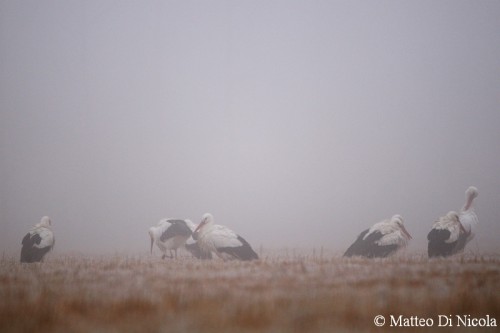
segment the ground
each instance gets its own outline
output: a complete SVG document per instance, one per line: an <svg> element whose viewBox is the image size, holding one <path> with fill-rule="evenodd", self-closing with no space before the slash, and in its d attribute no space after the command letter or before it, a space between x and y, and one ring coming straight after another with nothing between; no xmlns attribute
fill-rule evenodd
<svg viewBox="0 0 500 333"><path fill-rule="evenodd" d="M343 258L338 255L327 255L319 251L302 254L283 252L275 254L263 252L259 261L245 262L201 261L185 256L175 260L166 260L144 255L115 255L111 256L53 255L43 263L21 265L16 258L4 257L0 259L0 332L267 332L461 332L497 332L499 327L457 327L456 315L467 315L471 318L489 318L489 324L500 321L500 255L462 255L451 258L429 260L423 255L406 255L383 259ZM433 327L391 327L391 315L402 324L405 317L408 325L411 316L433 320ZM443 315L453 319L452 327L438 327L438 315ZM374 326L375 315L384 315L385 323L383 327Z"/></svg>

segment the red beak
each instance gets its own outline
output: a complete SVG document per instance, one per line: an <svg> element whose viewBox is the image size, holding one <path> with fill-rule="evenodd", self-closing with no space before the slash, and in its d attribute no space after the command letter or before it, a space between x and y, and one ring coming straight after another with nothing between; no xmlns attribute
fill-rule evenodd
<svg viewBox="0 0 500 333"><path fill-rule="evenodd" d="M404 234L410 239L412 239L411 235L410 235L403 225L402 224L401 228Z"/></svg>
<svg viewBox="0 0 500 333"><path fill-rule="evenodd" d="M192 236L194 240L198 240L198 234L199 230L207 223L205 221L201 221L203 222L200 222L196 229L193 231Z"/></svg>
<svg viewBox="0 0 500 333"><path fill-rule="evenodd" d="M194 231L193 233L195 233L199 231L204 224L205 223L201 222Z"/></svg>
<svg viewBox="0 0 500 333"><path fill-rule="evenodd" d="M153 237L151 237L151 242L150 253L152 254L154 239L153 241Z"/></svg>
<svg viewBox="0 0 500 333"><path fill-rule="evenodd" d="M461 222L459 222L459 226L461 230L464 234L468 234L464 227L463 226Z"/></svg>

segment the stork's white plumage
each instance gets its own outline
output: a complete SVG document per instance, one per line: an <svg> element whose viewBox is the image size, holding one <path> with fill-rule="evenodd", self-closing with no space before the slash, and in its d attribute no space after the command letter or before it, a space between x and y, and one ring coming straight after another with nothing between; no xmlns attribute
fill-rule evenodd
<svg viewBox="0 0 500 333"><path fill-rule="evenodd" d="M466 197L466 201L460 212L459 217L460 222L462 225L467 235L466 241L463 247L474 238L478 222L478 218L474 210L473 203L474 199L478 196L478 190L475 186L470 186L465 193Z"/></svg>
<svg viewBox="0 0 500 333"><path fill-rule="evenodd" d="M200 259L212 259L212 254L211 252L202 250L196 240L195 241L192 234L187 240L185 244L185 246L186 250L192 254L195 258ZM197 226L193 222L189 220L185 220L188 226L193 232L196 230Z"/></svg>
<svg viewBox="0 0 500 333"><path fill-rule="evenodd" d="M478 189L472 186L466 190L466 201L459 213L452 211L434 223L432 228L428 235L428 257L446 257L463 251L467 243L472 240L475 234L475 229L478 223L478 219L472 206L474 198L478 196Z"/></svg>
<svg viewBox="0 0 500 333"><path fill-rule="evenodd" d="M48 216L44 216L39 223L38 223L25 235L22 241L21 257L20 262L29 263L42 261L46 254L54 248L55 240L51 227L51 220Z"/></svg>
<svg viewBox="0 0 500 333"><path fill-rule="evenodd" d="M224 260L230 260L234 259L245 260L249 260L258 259L258 256L246 240L225 226L214 224L214 219L212 215L208 213L203 215L202 220L193 234L193 238L198 241L199 246L203 251L210 252L215 252L218 256Z"/></svg>
<svg viewBox="0 0 500 333"><path fill-rule="evenodd" d="M409 241L412 237L407 231L404 226L402 216L398 215L394 215L392 218L376 223L372 227L361 232L353 244L348 248L344 254L345 257L358 256L362 256L370 258L379 257L385 257L394 253L400 249L406 247Z"/></svg>
<svg viewBox="0 0 500 333"><path fill-rule="evenodd" d="M185 244L187 240L192 234L192 231L187 224L192 222L188 220L173 219L167 218L159 221L157 225L150 228L149 233L151 240L151 254L153 249L153 244L156 244L163 254L162 256L163 260L167 255L166 254L167 250L170 251L170 258L173 258L172 249L175 254L175 258L177 258L177 249Z"/></svg>
<svg viewBox="0 0 500 333"><path fill-rule="evenodd" d="M465 243L466 235L465 231L459 220L459 214L454 211L450 211L444 216L439 218L439 220L434 223L432 228L427 237L428 239L428 256L431 257L448 256L456 253L457 244L461 243Z"/></svg>

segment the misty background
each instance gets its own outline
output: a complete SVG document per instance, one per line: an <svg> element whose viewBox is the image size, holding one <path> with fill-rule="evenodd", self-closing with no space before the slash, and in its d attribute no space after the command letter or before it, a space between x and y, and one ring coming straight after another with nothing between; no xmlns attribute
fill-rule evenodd
<svg viewBox="0 0 500 333"><path fill-rule="evenodd" d="M408 250L422 254L427 248L426 236L437 217L463 207L466 187L476 185L480 192L475 204L480 223L476 237L465 250L477 253L500 250L500 18L500 1L8 1L0 0L0 252L18 255L23 235L46 214L52 218L56 252L108 253L148 251L148 228L164 217L188 218L197 224L206 212L247 239L254 248L323 248L342 253L364 228L399 213L413 237Z"/></svg>

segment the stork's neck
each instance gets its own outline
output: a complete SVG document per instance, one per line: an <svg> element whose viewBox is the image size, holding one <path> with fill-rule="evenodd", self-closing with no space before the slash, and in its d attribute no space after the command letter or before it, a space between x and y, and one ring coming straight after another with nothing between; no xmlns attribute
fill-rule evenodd
<svg viewBox="0 0 500 333"><path fill-rule="evenodd" d="M201 235L204 235L209 232L214 228L214 223L211 221L210 221L202 227L199 231L200 236Z"/></svg>
<svg viewBox="0 0 500 333"><path fill-rule="evenodd" d="M468 196L465 204L462 209L462 211L469 211L467 210L471 209L474 198L473 196Z"/></svg>

